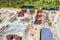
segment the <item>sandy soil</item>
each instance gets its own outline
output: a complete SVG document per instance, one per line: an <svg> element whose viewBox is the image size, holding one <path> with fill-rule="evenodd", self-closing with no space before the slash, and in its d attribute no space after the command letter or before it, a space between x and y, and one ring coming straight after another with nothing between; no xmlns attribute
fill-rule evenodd
<svg viewBox="0 0 60 40"><path fill-rule="evenodd" d="M45 28L48 28L51 29L52 32L52 36L53 36L54 40L58 40L57 36L56 36L55 30L53 25L53 19L54 19L55 14L52 15L52 14L49 15L49 18L51 20L52 23L52 25L50 26L46 22L44 26L45 26ZM16 13L21 10L16 8L14 9L14 8L3 8L1 10L5 10L10 12ZM41 27L40 25L38 26L37 25L34 25L34 26L37 26L36 28L38 29L38 35L41 28L40 28ZM58 18L58 24L60 26L60 14ZM5 18L8 19L9 17ZM37 37L35 36L36 39ZM7 16L7 15L4 15ZM35 27L34 28L35 29ZM37 33L36 34L37 35ZM30 35L31 36L31 35ZM39 38L39 37L38 37ZM39 39L38 39L39 40Z"/></svg>
<svg viewBox="0 0 60 40"><path fill-rule="evenodd" d="M60 29L60 13L58 16L58 25Z"/></svg>

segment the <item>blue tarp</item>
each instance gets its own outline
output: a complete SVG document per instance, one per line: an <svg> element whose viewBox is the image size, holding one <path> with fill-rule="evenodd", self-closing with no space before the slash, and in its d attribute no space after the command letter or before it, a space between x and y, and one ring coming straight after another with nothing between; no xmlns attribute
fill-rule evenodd
<svg viewBox="0 0 60 40"><path fill-rule="evenodd" d="M51 30L47 28L42 28L40 34L41 32L40 36L40 40L53 40Z"/></svg>
<svg viewBox="0 0 60 40"><path fill-rule="evenodd" d="M54 8L49 8L51 9L45 8L42 9L45 10L57 10Z"/></svg>
<svg viewBox="0 0 60 40"><path fill-rule="evenodd" d="M22 8L31 9L29 8L34 8L34 6L22 6Z"/></svg>
<svg viewBox="0 0 60 40"><path fill-rule="evenodd" d="M51 8L48 10L57 10L55 8Z"/></svg>

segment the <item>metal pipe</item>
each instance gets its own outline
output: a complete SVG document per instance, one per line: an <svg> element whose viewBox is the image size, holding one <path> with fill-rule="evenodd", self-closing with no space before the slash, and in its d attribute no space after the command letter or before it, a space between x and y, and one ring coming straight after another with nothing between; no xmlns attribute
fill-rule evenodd
<svg viewBox="0 0 60 40"><path fill-rule="evenodd" d="M0 33L1 33L9 26L7 25L5 26L4 26L0 29Z"/></svg>

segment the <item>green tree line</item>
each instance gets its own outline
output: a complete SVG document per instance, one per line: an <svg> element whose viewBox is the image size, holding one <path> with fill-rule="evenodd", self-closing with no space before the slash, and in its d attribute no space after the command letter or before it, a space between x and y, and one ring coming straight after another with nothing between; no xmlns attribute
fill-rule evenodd
<svg viewBox="0 0 60 40"><path fill-rule="evenodd" d="M60 6L60 0L0 0L0 7L10 7L19 8L23 6L24 5L28 5L35 6L35 8L39 8L48 7L48 8L52 7L56 8L56 7Z"/></svg>

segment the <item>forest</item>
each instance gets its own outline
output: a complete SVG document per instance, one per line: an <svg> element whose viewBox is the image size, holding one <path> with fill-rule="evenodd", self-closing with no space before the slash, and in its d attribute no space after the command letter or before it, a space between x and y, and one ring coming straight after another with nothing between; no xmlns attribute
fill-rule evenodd
<svg viewBox="0 0 60 40"><path fill-rule="evenodd" d="M35 6L35 8L44 8L42 7L52 8L50 7L56 8L60 6L60 0L0 0L0 7L8 7L17 8L21 8L23 6Z"/></svg>

